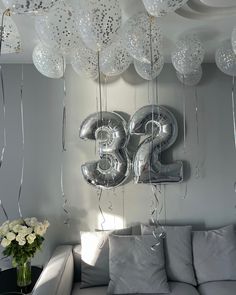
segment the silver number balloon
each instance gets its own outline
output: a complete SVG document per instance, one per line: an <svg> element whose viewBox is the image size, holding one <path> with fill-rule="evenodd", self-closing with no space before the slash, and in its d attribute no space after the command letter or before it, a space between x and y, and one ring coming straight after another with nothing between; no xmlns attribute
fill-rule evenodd
<svg viewBox="0 0 236 295"><path fill-rule="evenodd" d="M99 152L100 160L86 163L81 166L82 173L86 181L96 187L104 189L110 189L119 186L126 180L130 173L131 164L126 149L128 139L125 120L119 115L113 112L104 112L100 113L95 113L87 117L82 124L80 130L80 139L99 140Z"/></svg>
<svg viewBox="0 0 236 295"><path fill-rule="evenodd" d="M149 105L141 108L134 114L129 123L129 130L130 134L149 135L140 145L134 159L133 165L136 183L162 183L179 182L183 180L183 164L181 161L177 161L171 164L165 165L160 162L160 154L174 144L178 134L178 127L177 122L173 114L168 110L166 108L155 105Z"/></svg>

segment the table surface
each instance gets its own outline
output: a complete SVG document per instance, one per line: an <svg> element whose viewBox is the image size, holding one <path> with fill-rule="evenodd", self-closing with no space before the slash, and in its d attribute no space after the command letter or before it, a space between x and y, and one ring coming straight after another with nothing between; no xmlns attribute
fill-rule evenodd
<svg viewBox="0 0 236 295"><path fill-rule="evenodd" d="M29 286L21 288L17 286L16 281L16 269L14 268L9 269L2 271L0 271L0 295L5 295L10 294L8 295L21 294L29 294L32 290L42 271L42 269L38 267L34 266L33 265L31 269L32 273L32 282Z"/></svg>

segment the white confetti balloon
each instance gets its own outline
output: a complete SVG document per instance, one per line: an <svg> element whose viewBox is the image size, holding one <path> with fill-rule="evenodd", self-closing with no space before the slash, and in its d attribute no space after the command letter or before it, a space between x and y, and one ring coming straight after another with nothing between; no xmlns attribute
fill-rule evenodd
<svg viewBox="0 0 236 295"><path fill-rule="evenodd" d="M35 27L38 34L41 40L45 45L53 48L57 50L63 54L68 54L77 47L80 41L79 35L77 27L77 20L75 11L69 5L64 2L60 2L52 8L47 15L40 16L36 17L35 22Z"/></svg>
<svg viewBox="0 0 236 295"><path fill-rule="evenodd" d="M109 46L102 51L100 57L100 66L101 70L105 75L110 76L114 76L119 75L126 71L131 63L133 59L132 58L127 51L123 46L121 38L119 38Z"/></svg>
<svg viewBox="0 0 236 295"><path fill-rule="evenodd" d="M47 12L58 0L2 0L2 1L5 6L5 7L10 9L12 13L17 14L33 13L34 14L43 14Z"/></svg>
<svg viewBox="0 0 236 295"><path fill-rule="evenodd" d="M191 37L186 36L178 41L176 44L175 49L172 53L171 56L172 62L175 68L179 73L184 74L188 74L199 68L199 67L203 61L205 52L204 48L200 40L195 36L189 36Z"/></svg>
<svg viewBox="0 0 236 295"><path fill-rule="evenodd" d="M182 83L187 86L193 86L198 85L202 77L202 67L200 66L199 68L188 74L182 74L176 71L176 73L178 80Z"/></svg>
<svg viewBox="0 0 236 295"><path fill-rule="evenodd" d="M43 75L47 77L57 79L62 77L64 73L65 68L63 56L56 52L52 49L45 47L43 44L39 43L34 49L32 57L33 58L33 62L38 71Z"/></svg>
<svg viewBox="0 0 236 295"><path fill-rule="evenodd" d="M98 76L98 54L94 51L86 47L84 43L82 41L74 53L73 51L73 53L71 59L71 63L74 70L77 74L83 77L87 78L96 79Z"/></svg>
<svg viewBox="0 0 236 295"><path fill-rule="evenodd" d="M232 47L235 54L236 54L236 26L233 30L231 37Z"/></svg>
<svg viewBox="0 0 236 295"><path fill-rule="evenodd" d="M184 5L188 0L142 0L145 7L149 14L150 14L157 17L163 16L171 12L173 12L177 9Z"/></svg>
<svg viewBox="0 0 236 295"><path fill-rule="evenodd" d="M82 38L87 47L95 51L101 50L108 46L112 43L113 39L119 31L121 26L121 11L119 1L115 0L80 0L78 3L78 27Z"/></svg>
<svg viewBox="0 0 236 295"><path fill-rule="evenodd" d="M220 47L216 50L215 57L216 64L219 69L224 73L231 76L236 76L236 55L233 50L232 47L230 40L226 40L222 42Z"/></svg>
<svg viewBox="0 0 236 295"><path fill-rule="evenodd" d="M122 37L124 46L132 57L137 60L144 63L151 63L151 59L155 59L158 54L162 51L162 36L160 28L158 24L157 18L151 17L145 12L141 12L128 19L123 28L122 33Z"/></svg>
<svg viewBox="0 0 236 295"><path fill-rule="evenodd" d="M134 60L134 66L136 71L143 79L148 80L152 80L156 78L161 72L163 68L164 64L164 60L163 56L160 55L158 61L156 61L153 65L152 67L150 63L144 63L137 60Z"/></svg>
<svg viewBox="0 0 236 295"><path fill-rule="evenodd" d="M3 29L2 42L1 54L15 53L19 53L21 50L21 40L19 32L15 23L11 17L9 16L5 16L4 19ZM3 13L3 12L1 9L0 12L1 16Z"/></svg>

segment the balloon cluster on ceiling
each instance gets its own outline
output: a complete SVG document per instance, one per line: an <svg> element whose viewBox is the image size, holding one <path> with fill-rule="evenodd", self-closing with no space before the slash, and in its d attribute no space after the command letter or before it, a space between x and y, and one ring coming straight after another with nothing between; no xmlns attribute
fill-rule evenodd
<svg viewBox="0 0 236 295"><path fill-rule="evenodd" d="M122 27L121 9L117 0L36 0L29 1L25 0L2 0L7 9L13 14L26 14L35 15L35 28L40 40L33 52L33 62L40 73L51 78L61 78L65 70L65 59L70 59L73 68L78 74L91 79L97 79L99 71L108 76L114 76L122 74L133 63L138 75L147 80L154 80L160 73L164 64L162 33L159 24L159 18L179 8L187 2L187 0L142 0L147 11L131 16ZM183 38L176 43L176 47L172 55L172 61L177 73L178 79L186 85L195 85L200 81L202 74L201 65L204 55L204 50L200 41L194 36ZM11 46L19 50L20 42L19 35L15 27L13 33L8 35L3 41L9 37L13 39L12 43L17 43Z"/></svg>

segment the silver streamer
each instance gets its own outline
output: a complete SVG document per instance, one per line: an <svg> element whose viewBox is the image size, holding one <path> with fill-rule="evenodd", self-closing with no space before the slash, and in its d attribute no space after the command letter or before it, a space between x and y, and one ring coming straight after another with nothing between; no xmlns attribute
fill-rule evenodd
<svg viewBox="0 0 236 295"><path fill-rule="evenodd" d="M234 138L235 150L236 148L236 126L235 111L235 101L234 92L235 82L235 78L233 75L232 82L232 108L233 122L234 134Z"/></svg>
<svg viewBox="0 0 236 295"><path fill-rule="evenodd" d="M162 190L161 192L161 185L159 185L159 190L156 184L151 186L154 199L152 203L151 216L151 221L152 223L155 227L152 233L155 239L156 239L156 243L151 246L151 250L156 251L156 249L160 244L160 239L164 239L166 236L165 230L163 226L161 224L160 226L159 218L160 220L160 215L163 209L163 200L161 203L157 194L157 191L161 197Z"/></svg>
<svg viewBox="0 0 236 295"><path fill-rule="evenodd" d="M98 207L102 218L101 227L102 231L104 231L104 225L106 221L102 208L101 203L102 196L103 190L98 188L97 191L98 203Z"/></svg>
<svg viewBox="0 0 236 295"><path fill-rule="evenodd" d="M21 218L23 217L22 214L20 203L21 199L23 182L24 180L24 167L25 161L24 156L25 144L24 125L24 116L23 97L24 79L24 67L22 63L21 70L21 77L20 96L20 107L21 121L21 125L22 143L22 163L21 176L20 185L18 193L18 198L17 202L18 206L18 211Z"/></svg>
<svg viewBox="0 0 236 295"><path fill-rule="evenodd" d="M123 229L125 226L125 187L123 184L122 189L122 201L123 215Z"/></svg>
<svg viewBox="0 0 236 295"><path fill-rule="evenodd" d="M197 87L195 87L195 114L196 130L197 147L198 150L199 148L199 129L198 112L198 98ZM198 178L199 178L200 174L199 160L198 158L197 163L195 167L195 177Z"/></svg>
<svg viewBox="0 0 236 295"><path fill-rule="evenodd" d="M182 87L183 85L183 130L184 146L183 151L185 154L186 150L186 100L185 89L184 76L184 74L182 79L183 79Z"/></svg>
<svg viewBox="0 0 236 295"><path fill-rule="evenodd" d="M2 200L0 200L0 207L1 207L7 221L8 220L9 220L8 216L2 202Z"/></svg>
<svg viewBox="0 0 236 295"><path fill-rule="evenodd" d="M2 66L0 65L1 84L2 93L2 97L3 115L3 145L1 153L0 163L0 167L1 169L2 165L4 158L7 143L6 140L6 105L5 94L4 83ZM7 13L9 13L9 11L8 9L3 12L1 20L0 35L0 58L2 54L3 32L4 34L4 18Z"/></svg>
<svg viewBox="0 0 236 295"><path fill-rule="evenodd" d="M5 92L4 85L3 72L1 64L0 66L1 84L2 93L2 97L3 113L3 145L1 153L0 164L0 168L1 168L3 163L6 147L7 143L6 142L6 109Z"/></svg>
<svg viewBox="0 0 236 295"><path fill-rule="evenodd" d="M63 104L62 123L62 147L61 160L60 179L61 191L61 195L63 202L62 208L66 217L64 221L64 224L68 226L70 225L70 223L69 212L67 208L68 204L68 200L66 197L64 190L64 154L66 151L66 101L67 93L66 88L65 69L64 71L65 65L65 61L63 57L63 78L62 76L63 82L63 91L64 95L63 100Z"/></svg>

